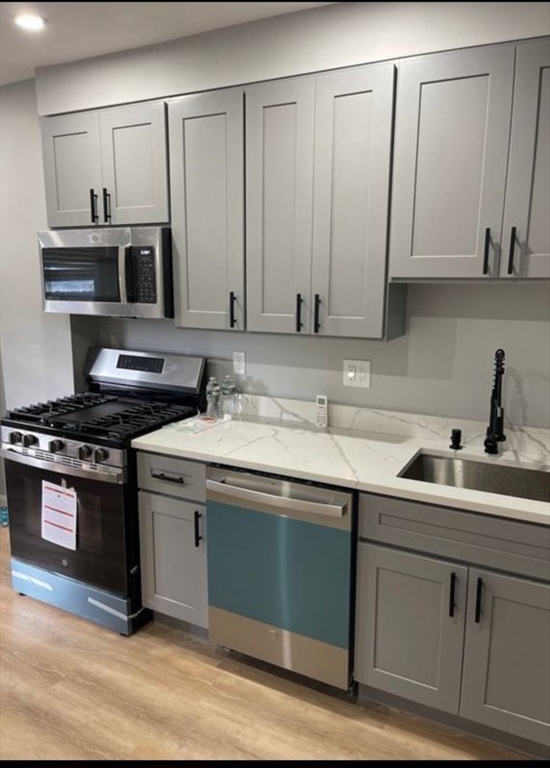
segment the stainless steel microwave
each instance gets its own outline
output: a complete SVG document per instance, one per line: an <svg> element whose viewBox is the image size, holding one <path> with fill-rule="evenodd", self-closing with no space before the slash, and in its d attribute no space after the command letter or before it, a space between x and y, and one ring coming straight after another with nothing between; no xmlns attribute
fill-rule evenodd
<svg viewBox="0 0 550 768"><path fill-rule="evenodd" d="M171 246L171 233L168 227L103 228L72 230L51 230L38 232L42 281L43 305L45 311L78 314L125 317L162 318L174 317Z"/></svg>

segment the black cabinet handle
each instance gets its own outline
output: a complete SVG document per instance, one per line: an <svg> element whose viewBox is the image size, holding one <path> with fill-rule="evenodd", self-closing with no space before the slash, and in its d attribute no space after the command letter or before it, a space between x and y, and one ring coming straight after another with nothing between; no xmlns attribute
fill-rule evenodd
<svg viewBox="0 0 550 768"><path fill-rule="evenodd" d="M320 312L321 299L319 294L315 294L314 313L314 333L318 333L320 329L320 322L319 318Z"/></svg>
<svg viewBox="0 0 550 768"><path fill-rule="evenodd" d="M174 483L184 485L184 478L180 476L178 477L172 477L168 476L163 473L156 473L152 472L151 474L152 478L160 480Z"/></svg>
<svg viewBox="0 0 550 768"><path fill-rule="evenodd" d="M103 198L104 216L104 220L106 223L111 221L111 209L110 200L111 196L108 192L106 188L103 188Z"/></svg>
<svg viewBox="0 0 550 768"><path fill-rule="evenodd" d="M513 274L514 260L514 254L516 238L516 227L512 227L511 229L509 257L508 264L508 268L507 272L509 276Z"/></svg>
<svg viewBox="0 0 550 768"><path fill-rule="evenodd" d="M194 544L197 549L200 541L203 537L199 533L199 521L202 515L198 510L194 510Z"/></svg>
<svg viewBox="0 0 550 768"><path fill-rule="evenodd" d="M303 301L301 293L297 293L296 298L296 332L300 333L303 326L301 317L301 313L302 305Z"/></svg>
<svg viewBox="0 0 550 768"><path fill-rule="evenodd" d="M483 265L483 273L484 275L488 274L489 264L489 253L491 234L491 229L486 227L485 234L484 254Z"/></svg>
<svg viewBox="0 0 550 768"><path fill-rule="evenodd" d="M229 324L231 329L236 325L235 310L235 306L236 298L235 294L232 290L229 295L229 306L230 320Z"/></svg>
<svg viewBox="0 0 550 768"><path fill-rule="evenodd" d="M455 601L456 588L457 578L456 573L452 572L450 580L450 587L449 610L449 617L454 617L454 611L456 606Z"/></svg>
<svg viewBox="0 0 550 768"><path fill-rule="evenodd" d="M90 188L90 202L91 218L91 222L95 224L99 218L97 213L96 204L97 196L95 193L93 188Z"/></svg>
<svg viewBox="0 0 550 768"><path fill-rule="evenodd" d="M483 586L483 582L480 576L477 581L476 595L475 618L475 623L480 623L481 611L482 594Z"/></svg>

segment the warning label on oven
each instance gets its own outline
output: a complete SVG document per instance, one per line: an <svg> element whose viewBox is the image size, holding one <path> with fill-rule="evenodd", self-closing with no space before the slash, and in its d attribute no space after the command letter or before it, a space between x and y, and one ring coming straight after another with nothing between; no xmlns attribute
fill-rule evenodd
<svg viewBox="0 0 550 768"><path fill-rule="evenodd" d="M76 550L77 500L76 491L46 481L42 481L41 535L43 539L72 550Z"/></svg>

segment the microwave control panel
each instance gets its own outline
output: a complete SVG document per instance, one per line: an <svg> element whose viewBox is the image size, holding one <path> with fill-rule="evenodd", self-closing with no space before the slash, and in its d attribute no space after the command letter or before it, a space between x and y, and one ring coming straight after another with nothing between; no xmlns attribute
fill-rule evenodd
<svg viewBox="0 0 550 768"><path fill-rule="evenodd" d="M152 304L157 303L157 291L155 265L155 248L151 246L137 246L133 248L133 262L134 276L135 298L135 303Z"/></svg>

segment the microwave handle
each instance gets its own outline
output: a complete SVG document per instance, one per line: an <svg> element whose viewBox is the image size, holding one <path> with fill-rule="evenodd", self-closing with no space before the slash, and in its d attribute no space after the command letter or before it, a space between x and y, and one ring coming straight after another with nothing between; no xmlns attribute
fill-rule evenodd
<svg viewBox="0 0 550 768"><path fill-rule="evenodd" d="M120 299L120 304L127 304L131 302L128 296L127 281L127 274L126 270L129 259L127 257L127 253L130 249L129 247L119 246L118 251L118 275Z"/></svg>
<svg viewBox="0 0 550 768"><path fill-rule="evenodd" d="M133 255L133 250L131 246L127 246L124 250L124 262L125 284L127 302L134 303L136 299L135 294L134 264Z"/></svg>

